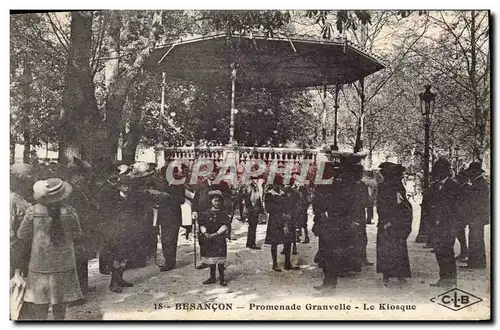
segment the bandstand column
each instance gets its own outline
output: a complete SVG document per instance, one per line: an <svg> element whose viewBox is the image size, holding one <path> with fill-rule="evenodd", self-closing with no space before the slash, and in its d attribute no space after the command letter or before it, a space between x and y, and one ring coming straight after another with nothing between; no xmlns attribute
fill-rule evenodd
<svg viewBox="0 0 500 330"><path fill-rule="evenodd" d="M327 119L326 102L327 88L326 81L323 86L323 96L322 100L323 104L322 121L322 141L324 145L326 142L326 119Z"/></svg>
<svg viewBox="0 0 500 330"><path fill-rule="evenodd" d="M229 145L234 145L235 143L234 139L235 119L235 110L236 112L235 105L235 86L237 69L235 68L237 67L235 63L232 63L231 66L232 71L231 74L231 104L230 125L230 130Z"/></svg>
<svg viewBox="0 0 500 330"><path fill-rule="evenodd" d="M337 151L339 150L338 145L337 137L338 127L338 107L339 109L338 100L340 88L340 86L339 85L335 85L334 106L334 146L333 144L332 150Z"/></svg>

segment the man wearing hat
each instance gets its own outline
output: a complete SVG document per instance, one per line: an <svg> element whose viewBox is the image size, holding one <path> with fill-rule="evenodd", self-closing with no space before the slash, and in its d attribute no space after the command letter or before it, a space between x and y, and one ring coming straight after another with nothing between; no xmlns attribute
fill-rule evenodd
<svg viewBox="0 0 500 330"><path fill-rule="evenodd" d="M355 164L348 167L348 179L350 183L352 195L351 198L354 208L353 217L353 229L355 238L354 245L353 265L356 271L360 271L360 266L370 266L374 264L368 260L366 250L367 244L366 219L366 214L365 210L369 203L368 187L361 181L363 176L364 169L362 165L358 164Z"/></svg>
<svg viewBox="0 0 500 330"><path fill-rule="evenodd" d="M324 275L323 283L319 286L313 288L322 291L326 293L334 289L337 285L337 281L339 276L347 273L351 268L351 250L354 237L352 227L355 208L351 197L353 195L347 192L351 189L349 180L346 177L346 169L344 164L329 162L325 164L324 179L335 176L335 179L331 185L319 186L316 189L316 195L313 201L313 212L318 215L312 231L319 237L319 249L318 260L321 264Z"/></svg>
<svg viewBox="0 0 500 330"><path fill-rule="evenodd" d="M430 286L449 287L456 286L457 280L457 269L454 251L454 245L459 227L459 216L457 209L456 204L459 199L459 184L451 178L450 163L444 158L439 158L435 163L432 168L431 176L434 181L429 188L428 196L428 211L429 221L433 229L433 245L436 257L439 267L439 281Z"/></svg>
<svg viewBox="0 0 500 330"><path fill-rule="evenodd" d="M160 171L162 177L157 183L157 190L164 193L164 197L158 205L158 223L161 227L161 234L162 250L165 260L165 264L160 267L160 271L168 271L174 269L176 265L176 256L179 231L182 224L182 219L181 206L185 201L185 188L183 184L174 184L166 179L167 164ZM173 174L174 178L178 180L182 179L186 173L183 167L175 167Z"/></svg>
<svg viewBox="0 0 500 330"><path fill-rule="evenodd" d="M314 213L312 231L315 236L319 237L318 244L318 250L315 256L314 261L318 264L318 268L322 268L326 279L327 274L324 254L327 252L324 247L326 241L325 238L327 235L325 232L329 220L328 215L328 206L331 187L328 185L315 185L311 204L312 202L313 215ZM323 179L333 178L333 184L336 188L342 181L340 163L336 162L325 162L322 180Z"/></svg>
<svg viewBox="0 0 500 330"><path fill-rule="evenodd" d="M408 253L407 243L407 239L411 232L412 226L412 206L408 200L405 188L402 182L403 174L406 168L401 165L389 162L380 164L381 172L384 180L379 187L380 188L377 201L377 211L379 216L379 220L377 226L377 273L382 273L384 285L388 285L390 278L394 277L398 279L401 285L406 282L406 278L411 277L411 271Z"/></svg>
<svg viewBox="0 0 500 330"><path fill-rule="evenodd" d="M245 206L247 210L248 224L247 240L246 247L252 249L260 250L261 248L256 245L256 233L258 222L259 214L263 213L263 209L262 194L261 190L258 184L259 177L253 176L249 185L245 188L244 199Z"/></svg>
<svg viewBox="0 0 500 330"><path fill-rule="evenodd" d="M477 162L472 162L466 171L471 181L470 192L469 196L470 198L469 241L469 255L467 264L467 268L473 269L482 268L486 268L487 265L486 260L484 240L484 226L490 223L490 188L487 180L484 176L484 170L482 170L481 163Z"/></svg>

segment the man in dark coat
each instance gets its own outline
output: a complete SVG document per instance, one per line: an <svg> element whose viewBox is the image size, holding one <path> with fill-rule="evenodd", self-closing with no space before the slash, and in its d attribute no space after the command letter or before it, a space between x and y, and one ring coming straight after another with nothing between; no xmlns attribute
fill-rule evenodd
<svg viewBox="0 0 500 330"><path fill-rule="evenodd" d="M353 213L353 227L355 238L353 261L352 265L355 271L360 271L360 265L370 266L374 264L368 261L366 250L368 239L367 241L366 222L366 209L369 204L369 198L368 187L362 182L361 182L363 174L363 166L359 164L349 166L348 171L348 179L352 187L352 191L353 193L351 197L355 209Z"/></svg>
<svg viewBox="0 0 500 330"><path fill-rule="evenodd" d="M167 164L160 171L162 178L158 183L157 190L165 194L158 205L158 224L161 229L161 236L162 250L165 260L165 264L160 267L160 271L168 271L174 269L176 265L176 256L179 231L182 223L181 206L185 200L185 188L183 184L175 185L167 181L166 174ZM185 175L180 168L174 168L174 178L179 180Z"/></svg>
<svg viewBox="0 0 500 330"><path fill-rule="evenodd" d="M250 184L246 188L244 194L244 203L247 210L248 224L247 240L246 247L259 250L262 248L256 245L256 233L258 222L259 214L263 213L264 209L263 208L262 194L258 185L258 177L252 177Z"/></svg>
<svg viewBox="0 0 500 330"><path fill-rule="evenodd" d="M433 230L434 249L439 268L439 272L440 278L438 282L431 284L431 286L448 287L456 286L457 278L457 269L454 251L454 245L458 230L460 226L456 204L459 197L458 194L460 188L457 182L451 178L450 164L445 158L439 158L433 166L431 175L435 181L430 185L428 195L429 220Z"/></svg>
<svg viewBox="0 0 500 330"><path fill-rule="evenodd" d="M310 203L309 192L308 188L304 185L294 186L294 188L297 192L299 196L298 204L296 210L297 210L298 236L301 236L302 229L304 233L304 239L303 244L308 244L310 241L308 230L308 210Z"/></svg>
<svg viewBox="0 0 500 330"><path fill-rule="evenodd" d="M313 231L319 238L319 260L322 264L323 268L324 278L322 285L313 288L319 290L331 290L335 288L337 284L337 279L340 274L345 273L351 268L351 260L353 243L354 239L352 225L352 221L355 210L350 196L352 196L352 188L348 181L344 178L340 178L339 171L340 171L339 164L329 162L325 164L325 169L324 173L334 174L337 179L330 185L324 186L318 186L316 189L317 193L313 201L313 212L319 216L316 220Z"/></svg>
<svg viewBox="0 0 500 330"><path fill-rule="evenodd" d="M402 165L386 162L380 165L384 180L379 187L379 192L377 202L377 210L379 218L377 226L377 272L383 274L383 281L386 286L390 278L395 277L402 283L405 282L407 277L411 277L411 272L408 253L407 240L412 228L412 208L410 203L407 198L406 192L402 180L402 176L405 169Z"/></svg>
<svg viewBox="0 0 500 330"><path fill-rule="evenodd" d="M467 264L467 268L473 269L480 268L486 268L487 264L486 260L484 238L484 226L490 223L490 188L483 171L479 162L472 162L467 170L472 184L470 187L470 195L469 243L469 255Z"/></svg>

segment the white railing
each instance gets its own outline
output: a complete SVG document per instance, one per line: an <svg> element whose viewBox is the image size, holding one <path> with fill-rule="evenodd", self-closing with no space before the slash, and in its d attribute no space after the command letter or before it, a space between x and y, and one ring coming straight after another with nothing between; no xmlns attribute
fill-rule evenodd
<svg viewBox="0 0 500 330"><path fill-rule="evenodd" d="M197 159L201 159L212 160L218 162L223 162L229 157L240 163L245 163L249 160L258 159L267 162L271 162L275 161L285 163L292 162L297 163L307 161L311 164L315 164L320 160L338 161L341 156L353 155L352 153L335 151L324 151L317 149L283 148L263 147L227 146L203 146L201 147L160 147L159 150L163 150L165 161L169 162L174 160L185 159L191 162Z"/></svg>

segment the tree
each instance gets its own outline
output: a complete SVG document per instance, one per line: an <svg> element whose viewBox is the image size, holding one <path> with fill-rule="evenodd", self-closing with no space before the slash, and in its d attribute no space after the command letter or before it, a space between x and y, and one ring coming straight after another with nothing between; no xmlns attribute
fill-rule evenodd
<svg viewBox="0 0 500 330"><path fill-rule="evenodd" d="M64 48L60 46L51 33L50 23L46 15L40 14L18 14L10 16L11 38L10 48L11 106L11 161L14 161L14 149L16 143L24 143L24 161L28 163L31 146L57 144L57 130L58 114L61 107L61 96L63 88L62 80L64 64Z"/></svg>
<svg viewBox="0 0 500 330"><path fill-rule="evenodd" d="M428 79L437 90L438 98L436 109L436 120L451 123L444 133L452 132L457 144L464 146L475 161L482 161L485 153L489 148L490 144L489 137L490 115L490 60L489 37L489 14L485 11L458 11L456 12L429 12L428 15L437 33L426 38L426 45L415 50L415 54L420 58L421 64L419 74L427 74ZM444 138L437 142L444 144L448 143L445 133Z"/></svg>

